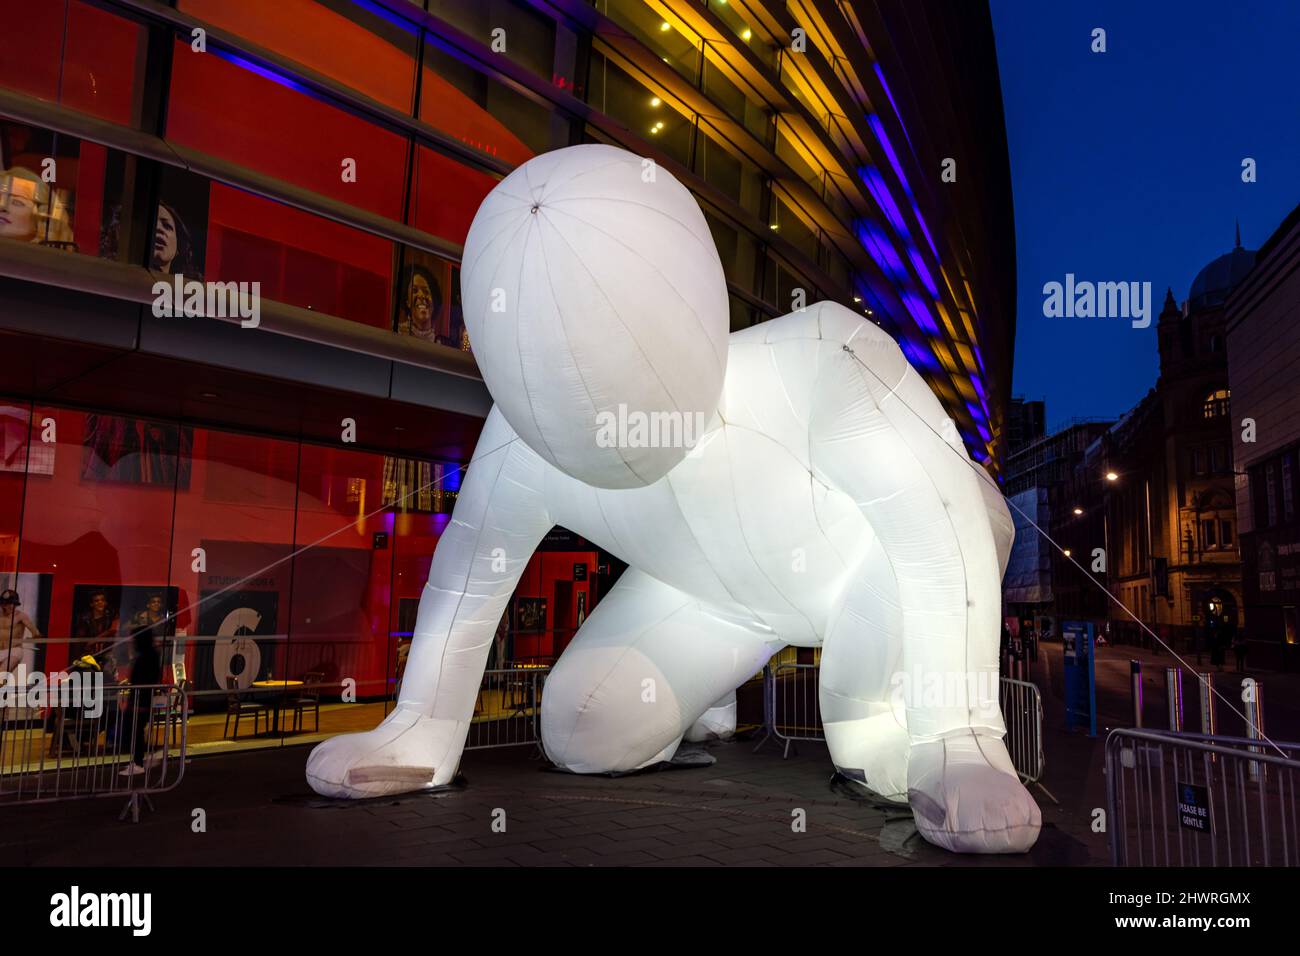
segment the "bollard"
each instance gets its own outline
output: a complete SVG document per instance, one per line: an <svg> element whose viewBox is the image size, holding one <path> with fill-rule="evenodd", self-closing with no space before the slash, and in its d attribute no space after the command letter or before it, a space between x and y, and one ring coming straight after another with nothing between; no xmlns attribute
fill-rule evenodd
<svg viewBox="0 0 1300 956"><path fill-rule="evenodd" d="M1169 730L1180 733L1183 729L1183 705L1181 668L1169 667L1165 670L1167 695Z"/></svg>
<svg viewBox="0 0 1300 956"><path fill-rule="evenodd" d="M1143 728L1142 716L1143 710L1143 695L1141 671L1141 662L1137 660L1130 660L1131 686L1134 728Z"/></svg>
<svg viewBox="0 0 1300 956"><path fill-rule="evenodd" d="M1206 673L1199 675L1199 682L1202 734L1213 737L1217 731L1217 726L1214 696L1214 673Z"/></svg>
<svg viewBox="0 0 1300 956"><path fill-rule="evenodd" d="M1247 737L1256 740L1263 739L1265 735L1264 721L1262 703L1262 684L1258 681L1253 681L1253 692L1248 700L1244 701L1245 705L1245 710ZM1265 771L1259 762L1251 761L1249 765L1249 776L1252 782L1259 780ZM1264 747L1250 746L1250 750L1255 753L1263 753Z"/></svg>

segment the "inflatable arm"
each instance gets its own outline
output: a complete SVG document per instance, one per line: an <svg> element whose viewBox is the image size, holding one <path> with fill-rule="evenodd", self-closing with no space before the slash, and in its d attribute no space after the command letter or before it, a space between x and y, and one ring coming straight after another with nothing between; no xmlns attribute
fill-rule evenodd
<svg viewBox="0 0 1300 956"><path fill-rule="evenodd" d="M1001 565L1011 537L1004 527L1006 511L992 502L985 482L967 455L937 399L889 336L864 323L821 369L810 419L812 467L829 483L853 497L883 546L896 582L902 629L901 682L909 747L906 775L908 799L919 829L930 842L958 852L1021 852L1033 845L1041 824L1039 809L1021 784L1002 741L1005 729L999 705L998 649Z"/></svg>
<svg viewBox="0 0 1300 956"><path fill-rule="evenodd" d="M939 699L909 693L905 721L913 741L936 738L978 726L1000 736L1005 733L997 701L997 655L1000 608L999 558L979 477L954 433L952 446L944 439L946 415L932 392L889 336L866 324L821 373L810 424L814 468L856 501L887 552L894 571L903 615L903 669L910 685L934 675L952 686ZM957 681L973 671L992 677ZM977 697L991 680L988 699Z"/></svg>
<svg viewBox="0 0 1300 956"><path fill-rule="evenodd" d="M495 407L486 421L447 528L437 546L421 602L397 707L376 730L333 738L317 747L307 762L308 781L319 794L340 797L378 796L450 782L456 772L474 709L489 646L508 601L533 552L552 524L542 497L544 464L516 435Z"/></svg>

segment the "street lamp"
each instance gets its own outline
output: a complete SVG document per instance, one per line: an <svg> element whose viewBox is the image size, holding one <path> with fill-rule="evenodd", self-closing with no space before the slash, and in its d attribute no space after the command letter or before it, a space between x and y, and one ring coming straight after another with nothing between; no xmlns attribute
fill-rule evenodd
<svg viewBox="0 0 1300 956"><path fill-rule="evenodd" d="M1156 592L1152 523L1150 480L1149 476L1144 476L1144 499L1146 542L1146 553L1148 569L1148 592L1150 596L1150 608L1152 615L1152 624L1157 625L1159 616ZM1110 483L1116 483L1119 479L1119 474L1113 470L1107 470L1104 475L1105 480ZM1109 578L1110 559L1109 550L1107 547L1107 566Z"/></svg>
<svg viewBox="0 0 1300 956"><path fill-rule="evenodd" d="M1083 509L1079 507L1072 508L1074 516L1080 516L1084 513Z"/></svg>

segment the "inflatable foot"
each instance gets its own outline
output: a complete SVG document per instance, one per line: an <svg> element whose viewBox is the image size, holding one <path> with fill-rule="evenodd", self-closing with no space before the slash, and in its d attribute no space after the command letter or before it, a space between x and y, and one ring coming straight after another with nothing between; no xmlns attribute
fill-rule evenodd
<svg viewBox="0 0 1300 956"><path fill-rule="evenodd" d="M1035 844L1042 823L1039 807L1021 783L1000 738L972 733L912 745L908 769L908 796L918 830L930 842L950 851L968 853L1025 853Z"/></svg>
<svg viewBox="0 0 1300 956"><path fill-rule="evenodd" d="M455 721L430 718L399 708L374 729L363 733L339 735L318 745L309 756L306 769L307 782L319 795L338 798L368 798L420 790L450 782L458 765L466 730L465 726Z"/></svg>

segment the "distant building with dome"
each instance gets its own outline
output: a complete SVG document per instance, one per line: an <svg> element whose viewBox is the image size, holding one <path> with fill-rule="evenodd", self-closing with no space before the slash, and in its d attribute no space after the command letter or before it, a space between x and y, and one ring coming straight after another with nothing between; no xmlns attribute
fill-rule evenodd
<svg viewBox="0 0 1300 956"><path fill-rule="evenodd" d="M1229 293L1237 287L1251 270L1256 260L1256 252L1242 248L1240 241L1240 233L1238 228L1235 248L1215 259L1204 267L1193 280L1186 303L1188 310L1200 312L1213 307L1221 307L1226 303Z"/></svg>
<svg viewBox="0 0 1300 956"><path fill-rule="evenodd" d="M1244 627L1237 507L1234 493L1232 398L1228 369L1226 303L1255 266L1256 252L1241 246L1239 229L1234 247L1199 270L1182 304L1167 290L1157 329L1161 373L1152 391L1090 444L1068 490L1077 503L1062 516L1058 539L1097 581L1091 582L1059 554L1052 572L1060 617L1108 618L1112 638L1147 644L1151 640L1124 609L1116 606L1096 585L1100 583L1168 644L1210 660L1227 656L1234 636ZM1095 557L1104 553L1104 566Z"/></svg>

